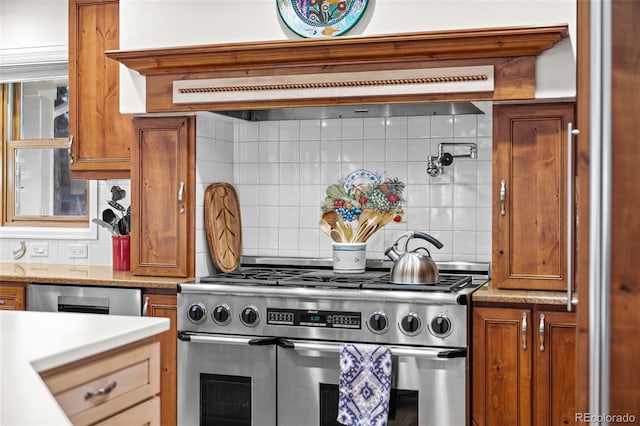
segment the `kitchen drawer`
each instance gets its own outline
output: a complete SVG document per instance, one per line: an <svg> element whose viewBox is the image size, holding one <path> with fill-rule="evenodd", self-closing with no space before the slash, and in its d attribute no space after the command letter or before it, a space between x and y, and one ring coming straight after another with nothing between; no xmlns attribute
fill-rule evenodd
<svg viewBox="0 0 640 426"><path fill-rule="evenodd" d="M25 290L23 286L17 285L3 285L3 283L0 283L0 310L24 310Z"/></svg>
<svg viewBox="0 0 640 426"><path fill-rule="evenodd" d="M74 425L86 425L93 424L131 407L156 395L160 390L159 357L159 343L153 342L133 347L129 346L100 356L61 367L42 374L45 382L62 408Z"/></svg>
<svg viewBox="0 0 640 426"><path fill-rule="evenodd" d="M154 397L127 410L95 425L96 426L156 426L160 424L160 397Z"/></svg>

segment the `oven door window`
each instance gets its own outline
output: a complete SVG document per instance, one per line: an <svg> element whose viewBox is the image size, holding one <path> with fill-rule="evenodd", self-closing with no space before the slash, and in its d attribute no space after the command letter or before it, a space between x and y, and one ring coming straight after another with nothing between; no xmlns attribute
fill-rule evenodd
<svg viewBox="0 0 640 426"><path fill-rule="evenodd" d="M419 403L418 391L392 389L390 396L390 407L388 421L388 426L418 426L418 401ZM336 421L338 412L338 399L339 391L337 385L320 383L320 417L319 426L342 426Z"/></svg>
<svg viewBox="0 0 640 426"><path fill-rule="evenodd" d="M216 374L200 374L200 387L201 391L200 408L200 426L212 425L219 426L251 426L251 402L252 398L251 385L251 378Z"/></svg>

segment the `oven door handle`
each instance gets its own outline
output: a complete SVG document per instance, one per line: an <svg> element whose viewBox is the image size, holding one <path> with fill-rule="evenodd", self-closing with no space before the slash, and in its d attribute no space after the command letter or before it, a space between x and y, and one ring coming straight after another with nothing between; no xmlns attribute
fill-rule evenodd
<svg viewBox="0 0 640 426"><path fill-rule="evenodd" d="M467 348L448 349L420 348L407 347L389 346L392 355L397 356L410 357L435 360L443 360L455 358L467 357ZM287 339L288 347L298 351L314 351L332 353L340 353L344 344L292 341Z"/></svg>
<svg viewBox="0 0 640 426"><path fill-rule="evenodd" d="M278 344L278 339L270 337L264 338L257 338L234 336L230 336L208 335L179 332L178 334L178 338L183 341L196 343L219 344L244 345L258 346Z"/></svg>

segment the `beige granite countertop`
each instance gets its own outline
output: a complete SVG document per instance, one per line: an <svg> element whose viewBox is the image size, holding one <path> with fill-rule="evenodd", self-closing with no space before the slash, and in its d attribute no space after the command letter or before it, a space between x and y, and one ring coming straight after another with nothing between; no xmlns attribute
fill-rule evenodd
<svg viewBox="0 0 640 426"><path fill-rule="evenodd" d="M489 281L473 293L472 298L473 302L506 303L529 304L567 305L567 293L554 291L537 291L515 290L496 289L492 288Z"/></svg>
<svg viewBox="0 0 640 426"><path fill-rule="evenodd" d="M55 264L12 262L0 262L0 281L11 282L70 284L146 288L176 289L178 283L193 281L195 277L187 278L162 277L148 276L137 276L128 271L114 271L111 266L67 264Z"/></svg>

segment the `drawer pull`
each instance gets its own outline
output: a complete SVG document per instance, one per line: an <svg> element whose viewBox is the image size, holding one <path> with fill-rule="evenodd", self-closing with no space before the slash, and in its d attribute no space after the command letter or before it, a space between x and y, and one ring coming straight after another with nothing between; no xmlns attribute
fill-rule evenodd
<svg viewBox="0 0 640 426"><path fill-rule="evenodd" d="M114 380L105 387L95 390L86 392L85 396L84 394L84 399L87 400L95 396L106 395L108 394L116 388L117 384L118 383Z"/></svg>
<svg viewBox="0 0 640 426"><path fill-rule="evenodd" d="M5 300L4 299L0 299L0 305L4 305L5 304Z"/></svg>

